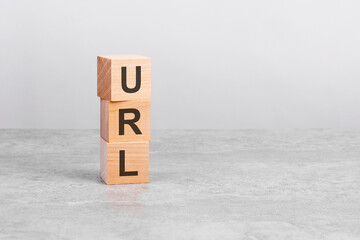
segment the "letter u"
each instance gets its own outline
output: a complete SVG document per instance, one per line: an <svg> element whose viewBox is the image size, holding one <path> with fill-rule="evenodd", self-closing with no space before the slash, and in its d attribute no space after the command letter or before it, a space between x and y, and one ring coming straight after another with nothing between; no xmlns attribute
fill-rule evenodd
<svg viewBox="0 0 360 240"><path fill-rule="evenodd" d="M140 89L141 85L141 66L136 66L136 84L134 88L128 88L127 83L127 69L126 67L122 67L122 88L125 92L130 93L134 93L138 91Z"/></svg>

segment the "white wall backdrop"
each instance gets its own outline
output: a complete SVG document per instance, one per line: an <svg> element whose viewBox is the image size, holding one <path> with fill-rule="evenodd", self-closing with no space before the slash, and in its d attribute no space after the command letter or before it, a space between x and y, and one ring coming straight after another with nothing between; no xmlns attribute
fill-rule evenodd
<svg viewBox="0 0 360 240"><path fill-rule="evenodd" d="M96 95L96 56L107 54L139 54L152 57L152 129L180 128L335 128L360 127L360 1L326 0L271 1L263 0L199 1L191 0L111 1L103 0L65 1L31 0L1 0L0 5L0 117L0 128L99 128L99 101Z"/></svg>

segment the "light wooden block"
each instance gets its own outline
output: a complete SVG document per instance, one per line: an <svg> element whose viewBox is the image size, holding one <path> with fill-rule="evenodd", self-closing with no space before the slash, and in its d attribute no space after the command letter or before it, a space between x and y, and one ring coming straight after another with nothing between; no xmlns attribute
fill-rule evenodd
<svg viewBox="0 0 360 240"><path fill-rule="evenodd" d="M101 138L100 141L100 152L101 158L100 165L101 177L106 184L117 184L140 183L149 183L149 142L139 142L109 143Z"/></svg>
<svg viewBox="0 0 360 240"><path fill-rule="evenodd" d="M150 141L150 101L145 100L141 101L135 101L113 102L101 99L100 106L100 116L101 114L100 123L100 129L101 137L108 142L125 142Z"/></svg>
<svg viewBox="0 0 360 240"><path fill-rule="evenodd" d="M111 55L107 56L97 56L97 95L101 98L112 101L144 100L151 100L151 59L147 57L136 55ZM137 83L137 76L139 80Z"/></svg>

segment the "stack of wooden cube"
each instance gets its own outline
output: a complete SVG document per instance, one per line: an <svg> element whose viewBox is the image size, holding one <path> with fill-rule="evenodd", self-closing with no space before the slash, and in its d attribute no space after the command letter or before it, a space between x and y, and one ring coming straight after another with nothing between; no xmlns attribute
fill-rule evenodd
<svg viewBox="0 0 360 240"><path fill-rule="evenodd" d="M100 140L100 163L101 177L106 184L147 183L149 178L149 151L150 129L150 111L151 89L151 58L135 55L114 55L112 56L98 56L97 61L97 94L101 98L100 109L101 113L100 128L101 139Z"/></svg>

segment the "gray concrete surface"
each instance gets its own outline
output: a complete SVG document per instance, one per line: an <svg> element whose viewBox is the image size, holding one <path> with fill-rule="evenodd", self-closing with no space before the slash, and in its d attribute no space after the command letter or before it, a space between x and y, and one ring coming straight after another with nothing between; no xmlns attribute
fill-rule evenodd
<svg viewBox="0 0 360 240"><path fill-rule="evenodd" d="M248 239L287 239L360 239L360 130L249 130L227 131L153 131L150 149L150 184L106 186L99 178L99 132L95 130L0 130L0 239Z"/></svg>

